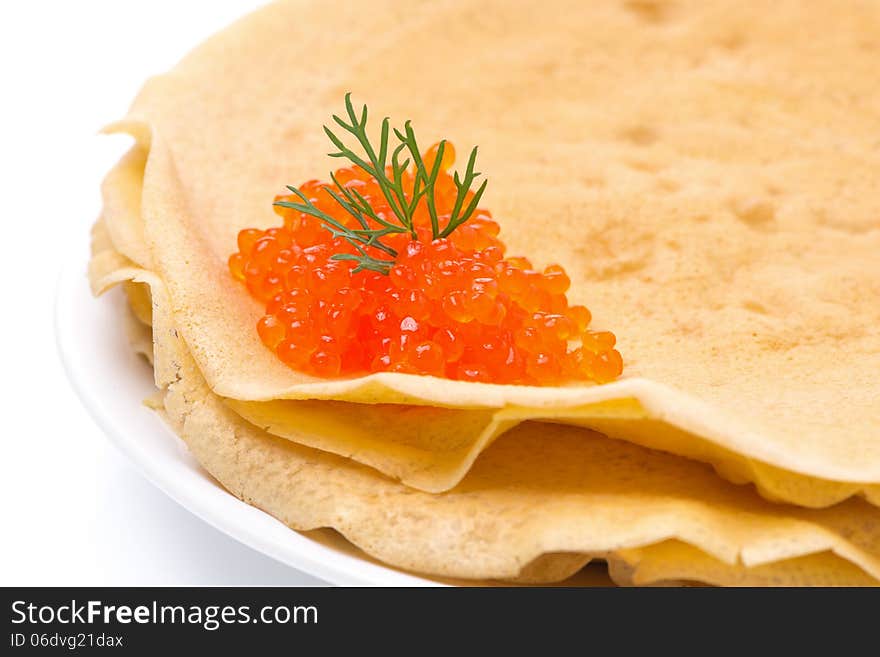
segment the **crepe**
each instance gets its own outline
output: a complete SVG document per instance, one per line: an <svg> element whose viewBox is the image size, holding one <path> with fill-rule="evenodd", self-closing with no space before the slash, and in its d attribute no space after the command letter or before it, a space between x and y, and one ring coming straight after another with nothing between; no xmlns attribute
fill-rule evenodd
<svg viewBox="0 0 880 657"><path fill-rule="evenodd" d="M121 243L131 261L148 264L167 285L173 319L211 390L255 422L265 410L248 402L299 399L477 409L524 409L518 417L574 421L618 437L708 462L733 481L753 481L767 497L809 506L827 506L856 493L880 500L880 335L880 263L879 198L874 181L880 154L872 145L880 124L874 38L880 26L878 6L858 3L758 3L744 7L723 2L659 4L655 22L626 4L558 3L538 9L511 3L438 2L411 7L391 21L393 3L379 3L367 14L346 3L284 3L256 12L205 43L168 74L150 80L125 119L110 129L133 133L146 160L141 198L128 183L104 185L139 206L139 212L107 210L108 226L141 216L147 248L138 253ZM610 385L543 388L467 383L390 373L334 382L312 379L287 367L262 345L253 327L262 310L228 274L225 263L240 227L272 225L271 196L285 185L322 175L330 167L320 127L349 89L383 115L412 119L422 132L480 146L481 167L491 182L483 204L492 210L512 253L526 253L537 263L561 262L573 279L570 300L590 306L597 326L614 328L627 364L623 379ZM419 460L365 457L370 448L338 443L315 445L360 459L423 490L446 490L460 481L479 453L497 436L472 430L454 457L428 447L422 458L447 465L427 476ZM388 64L418 61L420 94ZM339 21L351 26L350 39L329 39ZM141 155L131 155L126 181L138 175Z"/></svg>

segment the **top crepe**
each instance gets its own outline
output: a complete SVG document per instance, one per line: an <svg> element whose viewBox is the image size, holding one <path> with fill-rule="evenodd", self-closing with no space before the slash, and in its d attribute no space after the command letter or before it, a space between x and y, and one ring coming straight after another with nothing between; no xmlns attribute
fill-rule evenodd
<svg viewBox="0 0 880 657"><path fill-rule="evenodd" d="M126 119L113 128L132 132L149 152L141 201L145 235L155 270L168 287L174 318L209 385L218 395L237 400L316 399L470 407L570 408L610 400L638 399L649 415L760 462L816 478L868 484L880 483L880 259L880 198L874 174L880 167L880 88L876 83L880 6L855 3L563 3L543 4L437 2L406 8L379 2L368 12L347 3L281 3L262 10L208 41L170 73L149 81ZM599 327L613 327L627 362L624 380L604 387L535 388L465 383L387 374L346 381L320 381L296 373L262 346L253 327L262 310L225 270L239 228L274 224L270 200L283 185L323 176L330 167L321 126L349 89L383 115L412 119L422 134L480 144L481 168L491 181L484 203L499 222L511 252L527 253L536 263L560 262L572 277L571 301L589 305Z"/></svg>

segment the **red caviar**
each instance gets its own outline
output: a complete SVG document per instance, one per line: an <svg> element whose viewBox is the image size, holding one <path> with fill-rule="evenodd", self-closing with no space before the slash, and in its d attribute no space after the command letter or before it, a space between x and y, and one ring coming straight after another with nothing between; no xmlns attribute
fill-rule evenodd
<svg viewBox="0 0 880 657"><path fill-rule="evenodd" d="M399 254L387 275L367 269L354 273L355 262L330 259L334 254L355 252L348 242L331 234L318 218L287 208L274 206L284 225L263 230L248 228L238 234L238 251L229 258L229 270L267 310L256 326L262 342L289 366L318 377L336 377L383 371L403 372L470 381L546 385L586 379L602 383L615 379L622 371L622 358L616 349L614 333L590 331L591 313L586 307L568 304L569 277L559 264L538 270L524 257L506 257L498 226L488 211L480 210L447 237L433 240L427 208L422 200L415 213L416 240L408 233L391 234L382 239ZM358 191L376 212L391 216L391 211L375 180L358 167L338 169L335 176L342 185ZM454 148L448 142L435 189L435 205L443 225L451 212L457 190L448 171L454 158ZM300 188L314 205L343 224L357 229L356 221L333 200L320 181L309 181ZM434 146L424 156L429 168L438 148ZM282 195L275 200L300 201L294 195Z"/></svg>

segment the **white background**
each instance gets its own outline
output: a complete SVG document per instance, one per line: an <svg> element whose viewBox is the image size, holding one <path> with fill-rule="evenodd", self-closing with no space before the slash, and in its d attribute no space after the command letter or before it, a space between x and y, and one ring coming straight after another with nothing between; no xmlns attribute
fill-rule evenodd
<svg viewBox="0 0 880 657"><path fill-rule="evenodd" d="M77 256L85 264L89 229L100 210L99 184L104 173L128 147L127 138L96 135L101 126L121 117L146 77L165 71L204 38L261 4L252 0L114 0L46 1L0 2L0 222L0 331L0 383L3 403L0 415L0 585L317 584L321 582L253 552L198 520L151 486L113 449L83 409L68 384L58 359L53 326L53 301L61 264Z"/></svg>

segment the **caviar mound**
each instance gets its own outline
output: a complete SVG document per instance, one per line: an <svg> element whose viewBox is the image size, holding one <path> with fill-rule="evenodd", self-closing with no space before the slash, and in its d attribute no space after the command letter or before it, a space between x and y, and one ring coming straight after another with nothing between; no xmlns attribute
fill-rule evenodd
<svg viewBox="0 0 880 657"><path fill-rule="evenodd" d="M623 365L613 332L590 330L591 314L585 306L569 305L566 294L570 281L561 265L549 265L540 272L524 257L505 257L505 246L499 238L499 225L481 208L447 237L433 240L427 204L422 201L414 214L415 237L405 232L388 235L383 241L398 253L388 273L358 269L353 261L335 259L333 255L355 253L350 243L327 229L321 219L289 208L274 206L284 224L267 230L245 229L238 234L238 251L229 258L229 270L267 310L256 326L262 342L290 367L318 377L330 378L386 371L436 376L459 380L512 384L549 385L581 380L605 383L620 375ZM357 191L381 217L392 214L375 180L358 167L337 169L334 178L347 189ZM449 170L455 150L447 143L433 197L437 214L445 219L452 215L456 189ZM321 181L309 181L300 188L312 204L345 226L357 229L354 218L339 206ZM438 151L435 145L423 156L431 164ZM295 199L291 195L280 195L275 200Z"/></svg>

